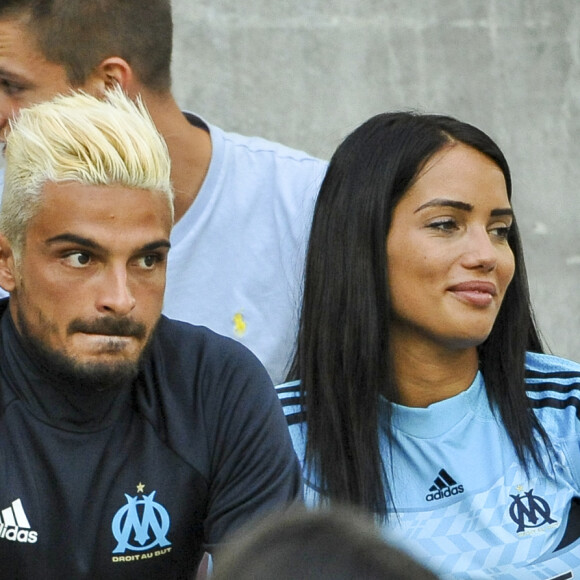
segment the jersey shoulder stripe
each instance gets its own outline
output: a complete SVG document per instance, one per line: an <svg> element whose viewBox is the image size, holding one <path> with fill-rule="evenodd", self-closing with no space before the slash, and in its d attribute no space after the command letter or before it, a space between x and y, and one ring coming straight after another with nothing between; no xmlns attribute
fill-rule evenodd
<svg viewBox="0 0 580 580"><path fill-rule="evenodd" d="M304 414L302 413L291 413L285 415L288 426L299 424L303 423L305 420Z"/></svg>
<svg viewBox="0 0 580 580"><path fill-rule="evenodd" d="M562 382L558 382L551 380L543 380L540 382L531 382L526 379L526 390L534 392L553 391L564 394L573 392L574 391L580 389L580 376L572 381Z"/></svg>
<svg viewBox="0 0 580 580"><path fill-rule="evenodd" d="M580 419L580 399L575 396L573 397L568 397L564 399L559 399L551 397L546 397L538 399L530 398L529 396L530 407L537 409L549 408L558 409L564 409L568 407L574 407L577 418Z"/></svg>
<svg viewBox="0 0 580 580"><path fill-rule="evenodd" d="M543 378L547 379L554 378L580 378L580 364L573 361L552 355L529 352L526 355L525 365L526 375L527 378Z"/></svg>
<svg viewBox="0 0 580 580"><path fill-rule="evenodd" d="M300 399L300 381L293 381L280 384L275 386L275 389L281 404L283 408L299 405Z"/></svg>
<svg viewBox="0 0 580 580"><path fill-rule="evenodd" d="M542 391L554 391L562 393L570 392L576 389L580 389L580 364L554 356L535 353L527 353L526 359L525 374L526 385L528 390L537 392Z"/></svg>
<svg viewBox="0 0 580 580"><path fill-rule="evenodd" d="M289 426L305 422L305 417L301 405L300 381L293 381L277 385L275 388Z"/></svg>
<svg viewBox="0 0 580 580"><path fill-rule="evenodd" d="M561 411L568 409L576 419L580 419L580 365L572 361L549 355L534 353L528 353L526 357L526 371L525 375L527 396L531 408L537 411L554 409L559 415Z"/></svg>
<svg viewBox="0 0 580 580"><path fill-rule="evenodd" d="M526 379L541 379L545 380L552 379L565 379L569 378L572 379L576 378L576 379L580 378L580 371L566 371L562 370L558 371L550 372L528 369L527 368L525 373Z"/></svg>
<svg viewBox="0 0 580 580"><path fill-rule="evenodd" d="M284 383L275 387L275 389L279 396L287 394L295 395L299 395L299 390L298 386L291 383Z"/></svg>

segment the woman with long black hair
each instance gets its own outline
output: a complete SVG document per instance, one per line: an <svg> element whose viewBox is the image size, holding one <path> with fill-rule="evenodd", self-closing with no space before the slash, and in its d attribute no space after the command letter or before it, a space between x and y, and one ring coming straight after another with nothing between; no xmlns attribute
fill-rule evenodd
<svg viewBox="0 0 580 580"><path fill-rule="evenodd" d="M508 164L498 146L480 129L446 116L392 113L375 116L349 135L333 156L318 198L309 245L297 353L287 383L278 388L299 456L303 461L307 496L312 502L352 503L374 514L393 535L403 537L407 546L438 573L452 577L548 578L580 568L580 521L575 506L580 493L580 365L544 354L533 320L521 243L511 202L511 179Z"/></svg>

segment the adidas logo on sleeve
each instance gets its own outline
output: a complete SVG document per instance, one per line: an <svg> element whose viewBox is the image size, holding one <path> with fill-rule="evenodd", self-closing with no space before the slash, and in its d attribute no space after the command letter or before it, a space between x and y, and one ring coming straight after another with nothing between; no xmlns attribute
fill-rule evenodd
<svg viewBox="0 0 580 580"><path fill-rule="evenodd" d="M459 484L443 469L441 469L434 481L434 484L429 488L429 492L424 499L429 502L443 499L463 493L464 493L464 486Z"/></svg>
<svg viewBox="0 0 580 580"><path fill-rule="evenodd" d="M15 499L11 505L0 512L0 539L2 539L24 543L36 543L38 538L37 531L32 530L27 517L25 513L20 499Z"/></svg>

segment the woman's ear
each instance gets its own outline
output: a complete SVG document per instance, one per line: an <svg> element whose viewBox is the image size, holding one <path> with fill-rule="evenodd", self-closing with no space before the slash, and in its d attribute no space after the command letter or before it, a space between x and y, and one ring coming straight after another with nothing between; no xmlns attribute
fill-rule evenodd
<svg viewBox="0 0 580 580"><path fill-rule="evenodd" d="M16 285L16 279L15 262L11 246L6 237L2 234L0 234L0 287L8 292L12 292Z"/></svg>
<svg viewBox="0 0 580 580"><path fill-rule="evenodd" d="M109 57L101 62L96 68L81 88L96 96L102 96L106 91L118 86L122 88L124 92L130 95L135 91L134 84L135 80L133 71L130 65L123 59L119 57Z"/></svg>

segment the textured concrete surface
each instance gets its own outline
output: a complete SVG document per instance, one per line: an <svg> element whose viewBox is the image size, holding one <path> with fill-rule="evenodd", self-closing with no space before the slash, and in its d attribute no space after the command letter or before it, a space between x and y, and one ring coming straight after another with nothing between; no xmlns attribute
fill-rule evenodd
<svg viewBox="0 0 580 580"><path fill-rule="evenodd" d="M174 89L180 103L225 129L271 138L327 158L345 135L372 114L393 109L411 109L450 114L480 126L498 140L510 162L514 177L514 203L524 238L532 295L540 326L553 353L580 360L580 67L580 1L572 0L312 0L297 3L273 0L173 0L176 25L174 68Z"/></svg>

